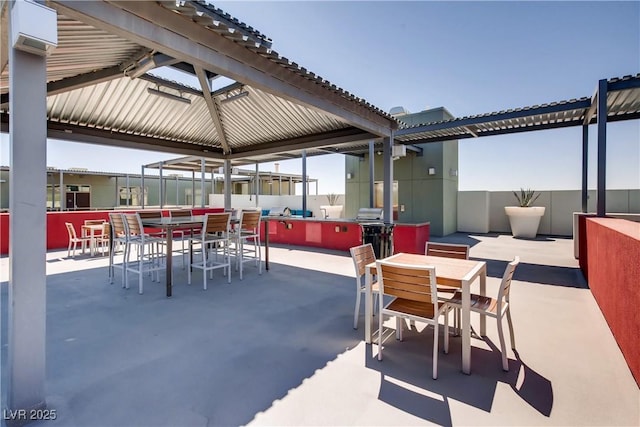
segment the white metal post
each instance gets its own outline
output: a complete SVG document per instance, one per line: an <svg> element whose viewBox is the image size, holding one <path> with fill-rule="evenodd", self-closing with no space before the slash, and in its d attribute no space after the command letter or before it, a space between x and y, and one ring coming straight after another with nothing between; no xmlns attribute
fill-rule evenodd
<svg viewBox="0 0 640 427"><path fill-rule="evenodd" d="M393 163L392 156L393 136L389 138L384 138L383 147L384 180L383 187L383 214L384 222L389 224L393 223Z"/></svg>
<svg viewBox="0 0 640 427"><path fill-rule="evenodd" d="M9 90L11 95L9 100L10 158L10 193L8 317L7 406L10 410L35 410L45 408L46 348L46 186L47 179L46 160L47 118L46 111L46 57L30 54L9 47ZM8 7L13 8L16 3L10 2Z"/></svg>

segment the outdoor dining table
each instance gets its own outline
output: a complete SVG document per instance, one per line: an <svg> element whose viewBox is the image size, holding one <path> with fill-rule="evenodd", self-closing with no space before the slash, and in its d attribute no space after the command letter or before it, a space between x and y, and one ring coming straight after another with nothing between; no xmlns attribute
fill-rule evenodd
<svg viewBox="0 0 640 427"><path fill-rule="evenodd" d="M386 258L384 260L413 265L430 265L435 267L437 284L461 288L462 294L461 324L462 330L462 371L466 374L470 374L471 355L470 300L470 286L478 277L480 281L480 295L486 295L486 263L481 261L458 259L416 254L399 253ZM369 344L372 340L372 323L373 317L372 296L372 278L376 273L376 262L366 265L365 287L366 291L365 304L365 342ZM486 316L480 315L480 335L486 335Z"/></svg>
<svg viewBox="0 0 640 427"><path fill-rule="evenodd" d="M83 237L90 237L90 247L89 252L91 256L95 255L97 253L96 238L100 234L96 235L96 232L101 233L103 229L103 224L86 224L81 226L81 232Z"/></svg>
<svg viewBox="0 0 640 427"><path fill-rule="evenodd" d="M206 215L196 215L184 217L172 217L146 218L142 219L142 226L161 229L166 233L166 250L167 254L166 267L166 297L172 297L172 256L171 258L172 249L173 231L177 229L184 229L189 228L193 229L201 228L205 219ZM268 244L268 221L265 221L265 268L269 271ZM231 218L231 224L238 222L237 218Z"/></svg>

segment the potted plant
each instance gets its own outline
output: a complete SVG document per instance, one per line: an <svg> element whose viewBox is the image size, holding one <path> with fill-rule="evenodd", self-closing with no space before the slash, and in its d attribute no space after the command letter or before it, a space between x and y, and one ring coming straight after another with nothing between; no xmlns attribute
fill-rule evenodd
<svg viewBox="0 0 640 427"><path fill-rule="evenodd" d="M320 206L320 209L323 214L323 218L340 218L343 210L343 206L337 204L341 195L330 193L326 195L329 204Z"/></svg>
<svg viewBox="0 0 640 427"><path fill-rule="evenodd" d="M509 219L511 230L514 237L535 238L539 227L540 221L545 212L545 207L531 206L538 198L540 194L536 195L534 190L521 188L520 193L512 192L518 201L519 206L505 206L505 212Z"/></svg>

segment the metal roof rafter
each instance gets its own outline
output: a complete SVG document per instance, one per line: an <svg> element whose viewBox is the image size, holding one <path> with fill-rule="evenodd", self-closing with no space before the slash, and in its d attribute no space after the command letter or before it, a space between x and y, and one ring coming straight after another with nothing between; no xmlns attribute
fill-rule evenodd
<svg viewBox="0 0 640 427"><path fill-rule="evenodd" d="M170 55L189 63L197 65L287 100L336 117L352 125L378 136L388 136L397 125L394 120L369 109L344 95L341 91L332 89L291 69L284 67L267 57L252 51L246 47L193 22L155 2L131 2L127 1L99 2L78 2L67 0L51 1L51 6L70 17L139 44Z"/></svg>
<svg viewBox="0 0 640 427"><path fill-rule="evenodd" d="M201 67L193 65L203 92L203 95L216 130L225 154L229 154L231 150L227 140L225 130L221 118L220 106L216 98L213 97L211 93L211 87L204 70Z"/></svg>

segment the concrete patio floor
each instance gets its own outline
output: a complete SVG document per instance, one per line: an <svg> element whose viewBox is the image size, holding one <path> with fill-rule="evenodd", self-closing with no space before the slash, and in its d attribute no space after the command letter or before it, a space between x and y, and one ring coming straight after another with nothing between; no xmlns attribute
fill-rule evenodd
<svg viewBox="0 0 640 427"><path fill-rule="evenodd" d="M136 285L125 291L118 275L111 286L107 278L107 258L79 256L74 260L66 258L66 250L47 253L47 403L59 415L56 420L31 424L47 426L166 426L285 425L640 425L640 392L573 258L572 239L546 238L519 240L507 235L475 235L457 234L436 240L471 244L471 257L488 260L488 293L494 294L507 261L515 255L521 256L511 293L517 353L509 350L510 372L502 372L495 321L487 319L488 340L472 339L472 375L461 374L460 338L453 338L449 355L439 354L439 380L431 380L432 329L405 330L403 343L391 338L385 344L384 361L376 361L377 345L364 345L363 306L359 330L352 329L355 296L353 263L347 253L303 248L271 247L271 270L259 276L254 266L247 265L243 281L234 273L231 285L216 271L207 291L202 290L200 271L195 271L193 285L186 285L186 272L176 265L173 298L165 298L163 276L160 284L146 279L144 295L138 295ZM2 290L2 365L6 365L8 258L0 259ZM478 331L478 318L472 315L472 323Z"/></svg>

